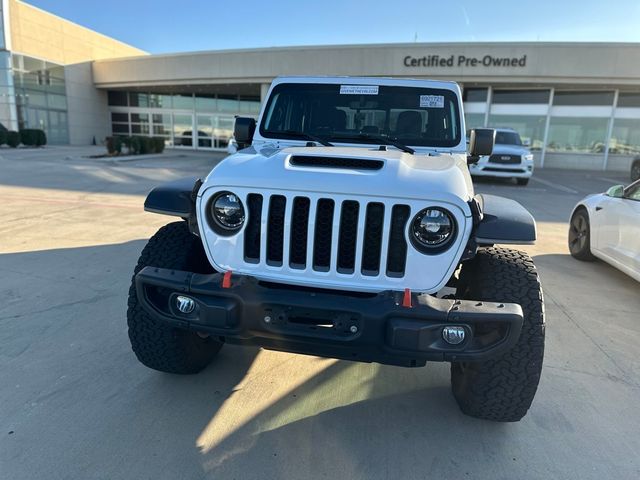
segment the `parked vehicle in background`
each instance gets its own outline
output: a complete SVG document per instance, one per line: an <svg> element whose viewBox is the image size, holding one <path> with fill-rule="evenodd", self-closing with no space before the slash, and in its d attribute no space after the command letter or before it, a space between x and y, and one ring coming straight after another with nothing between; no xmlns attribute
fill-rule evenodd
<svg viewBox="0 0 640 480"><path fill-rule="evenodd" d="M631 167L630 173L631 181L633 182L640 179L640 157L636 157L633 161Z"/></svg>
<svg viewBox="0 0 640 480"><path fill-rule="evenodd" d="M206 178L181 179L152 190L145 202L145 210L182 218L163 227L149 240L136 266L128 303L129 339L139 360L150 368L173 373L195 373L205 368L224 344L256 345L268 349L348 360L416 367L431 361L450 362L452 393L464 414L496 421L518 421L526 414L535 395L541 373L544 348L544 309L541 285L532 259L524 252L496 245L534 244L537 227L531 214L514 200L475 193L467 166L492 153L495 135L492 129L472 129L466 149L460 86L452 82L381 78L276 78L258 120L237 117L233 136L240 150L216 165Z"/></svg>
<svg viewBox="0 0 640 480"><path fill-rule="evenodd" d="M590 195L577 204L571 215L568 237L568 244L571 255L579 260L592 261L598 258L640 281L640 179L628 186L618 185L612 187L605 193Z"/></svg>
<svg viewBox="0 0 640 480"><path fill-rule="evenodd" d="M516 180L517 184L523 186L527 185L533 173L534 167L533 156L531 152L523 143L519 134L514 129L500 128L496 129L496 140L492 154L488 156L482 156L476 164L470 165L470 172L472 176L482 177L512 178Z"/></svg>

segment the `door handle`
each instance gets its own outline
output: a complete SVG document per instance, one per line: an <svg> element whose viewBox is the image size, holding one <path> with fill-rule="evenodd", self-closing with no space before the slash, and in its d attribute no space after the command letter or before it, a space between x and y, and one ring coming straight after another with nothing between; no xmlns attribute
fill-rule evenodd
<svg viewBox="0 0 640 480"><path fill-rule="evenodd" d="M599 211L603 209L603 207L601 206L596 206L595 209L597 211Z"/></svg>

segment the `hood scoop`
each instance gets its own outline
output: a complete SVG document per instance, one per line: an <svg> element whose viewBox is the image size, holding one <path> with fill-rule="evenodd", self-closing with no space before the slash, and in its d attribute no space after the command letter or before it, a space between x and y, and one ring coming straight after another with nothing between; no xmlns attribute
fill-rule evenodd
<svg viewBox="0 0 640 480"><path fill-rule="evenodd" d="M370 170L378 170L382 169L384 165L384 161L380 160L345 157L317 156L309 155L292 155L289 160L289 164L293 166L300 167L328 168L341 169Z"/></svg>

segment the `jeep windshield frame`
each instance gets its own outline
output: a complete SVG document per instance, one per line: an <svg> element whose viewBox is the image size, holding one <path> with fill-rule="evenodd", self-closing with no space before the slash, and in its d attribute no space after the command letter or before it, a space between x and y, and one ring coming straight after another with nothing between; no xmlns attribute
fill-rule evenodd
<svg viewBox="0 0 640 480"><path fill-rule="evenodd" d="M459 145L462 137L459 99L455 92L444 88L386 85L353 85L346 78L344 83L280 83L273 88L264 110L259 128L260 135L266 139L299 140L308 135L314 135L328 142L339 143L376 145L380 144L451 149Z"/></svg>

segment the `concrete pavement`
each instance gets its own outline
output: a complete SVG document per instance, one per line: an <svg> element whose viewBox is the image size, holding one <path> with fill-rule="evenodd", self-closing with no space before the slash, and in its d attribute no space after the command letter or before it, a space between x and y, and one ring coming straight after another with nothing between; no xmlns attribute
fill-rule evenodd
<svg viewBox="0 0 640 480"><path fill-rule="evenodd" d="M516 198L532 211L538 221L540 242L529 249L540 269L547 304L547 338L545 364L539 390L530 413L518 424L495 424L462 416L449 390L448 364L431 364L419 370L346 362L227 346L207 370L196 376L170 376L140 366L130 349L126 329L126 298L133 267L146 239L172 218L142 212L143 195L159 182L186 175L205 174L216 161L212 155L177 156L169 151L166 158L119 164L34 156L15 160L0 157L0 475L3 479L277 479L281 478L378 479L634 479L640 477L640 361L637 354L640 341L640 285L604 263L581 263L569 257L566 246L566 221L572 207L584 194L602 190L625 177L610 174L539 171L527 188L500 181L479 181L478 190Z"/></svg>

